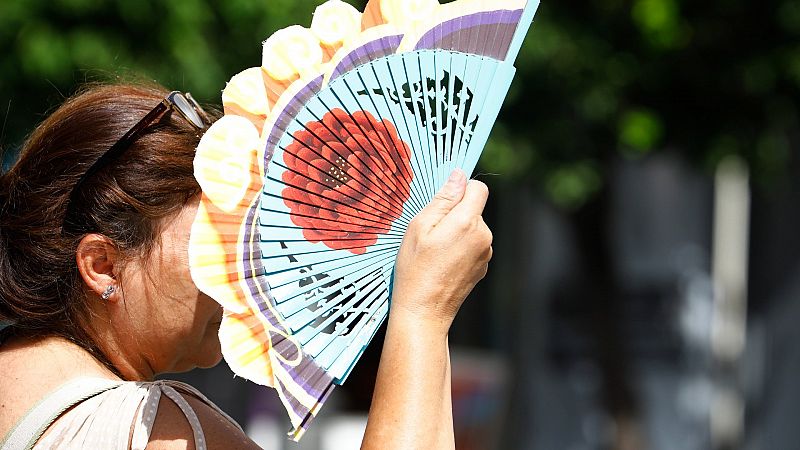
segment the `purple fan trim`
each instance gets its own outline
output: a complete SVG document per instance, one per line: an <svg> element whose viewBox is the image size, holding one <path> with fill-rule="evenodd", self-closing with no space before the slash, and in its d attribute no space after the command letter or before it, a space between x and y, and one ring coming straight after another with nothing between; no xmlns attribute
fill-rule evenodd
<svg viewBox="0 0 800 450"><path fill-rule="evenodd" d="M523 10L502 10L482 12L455 18L442 23L425 33L417 44L414 50L431 49L444 49L476 54L483 54L498 59L504 59L510 45L511 39L506 38L506 30L510 28L513 34L521 18ZM489 36L501 36L505 37L492 48L487 48L483 52L483 47L487 44L486 39L482 38L477 40L481 48L477 48L468 41L475 39L459 39L459 34L463 35L465 31L470 31L469 37L474 38L476 33L484 37Z"/></svg>
<svg viewBox="0 0 800 450"><path fill-rule="evenodd" d="M403 38L403 35L390 35L369 42L355 49L342 59L332 73L331 80L335 79L356 67L369 61L374 60L392 54L396 52Z"/></svg>
<svg viewBox="0 0 800 450"><path fill-rule="evenodd" d="M304 107L307 101L319 92L322 86L324 76L319 76L305 86L291 99L280 113L273 126L270 131L266 144L266 148L264 164L265 173L267 173L267 166L273 155L274 151L285 131L292 121Z"/></svg>
<svg viewBox="0 0 800 450"><path fill-rule="evenodd" d="M262 315L276 329L289 334L269 308L268 302L274 303L270 291L269 284L262 275L266 272L260 257L261 253L259 244L260 238L257 228L257 213L259 209L259 203L255 203L251 208L246 218L243 257L243 267L248 288ZM296 366L291 366L281 363L284 368L304 391L315 398L321 398L325 395L334 379L329 375L306 354L302 354L300 363ZM277 333L269 331L275 350L286 359L290 361L298 358L296 346ZM299 416L306 416L310 410L304 406L290 395L288 391L283 391L292 408Z"/></svg>

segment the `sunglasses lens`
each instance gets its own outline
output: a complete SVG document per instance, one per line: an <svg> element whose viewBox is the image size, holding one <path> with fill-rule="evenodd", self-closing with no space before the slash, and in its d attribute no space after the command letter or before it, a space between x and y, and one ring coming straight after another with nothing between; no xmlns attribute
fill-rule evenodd
<svg viewBox="0 0 800 450"><path fill-rule="evenodd" d="M174 95L172 99L175 105L188 120L193 123L196 127L201 129L206 127L202 119L198 114L195 109L186 97L181 94L177 94L179 95Z"/></svg>

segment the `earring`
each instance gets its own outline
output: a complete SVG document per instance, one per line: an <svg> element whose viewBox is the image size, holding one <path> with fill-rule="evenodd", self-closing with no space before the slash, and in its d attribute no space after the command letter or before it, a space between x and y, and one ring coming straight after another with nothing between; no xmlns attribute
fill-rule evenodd
<svg viewBox="0 0 800 450"><path fill-rule="evenodd" d="M115 291L115 287L113 285L109 285L104 291L101 295L101 299L105 301L106 300L108 300Z"/></svg>

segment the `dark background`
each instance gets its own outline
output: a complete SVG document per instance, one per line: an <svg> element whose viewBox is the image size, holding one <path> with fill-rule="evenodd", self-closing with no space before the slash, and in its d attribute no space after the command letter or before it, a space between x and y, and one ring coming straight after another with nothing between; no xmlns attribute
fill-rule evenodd
<svg viewBox="0 0 800 450"><path fill-rule="evenodd" d="M793 422L800 412L800 351L795 343L800 336L799 212L798 109L800 78L800 3L788 0L553 0L543 2L516 65L519 71L477 171L493 192L485 216L495 234L495 255L490 272L463 308L450 336L455 358L456 417L460 448L555 449L698 449L713 448L800 449L800 429ZM0 141L7 165L35 124L86 81L155 80L171 88L191 91L201 101L217 105L227 78L261 61L260 42L278 28L297 23L308 25L317 2L290 0L0 0ZM720 294L713 281L715 174L722 161L738 161L748 170L751 200L745 350L734 362L720 363L712 345L715 300ZM236 382L221 368L188 376L246 425L255 417L282 418L271 391ZM380 349L380 335L343 390L339 389L321 423L342 414L362 414L368 404ZM745 404L742 434L720 442L711 424L731 409L717 404L715 392L730 385Z"/></svg>

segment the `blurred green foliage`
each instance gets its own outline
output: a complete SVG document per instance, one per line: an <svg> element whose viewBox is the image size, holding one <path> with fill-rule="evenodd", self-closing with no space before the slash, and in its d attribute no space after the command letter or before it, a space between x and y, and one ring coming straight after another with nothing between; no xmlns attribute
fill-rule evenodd
<svg viewBox="0 0 800 450"><path fill-rule="evenodd" d="M504 130L520 146L516 152L531 151L535 156L524 159L527 168L512 162L505 167L493 167L491 171L515 176L520 173L526 182L540 184L555 202L568 208L579 207L601 189L610 165L616 158L640 158L656 151L678 152L703 169L712 169L725 154L738 153L748 162L758 183L767 183L784 178L791 154L790 136L798 134L798 104L800 88L800 3L792 0L765 0L758 2L739 0L561 0L543 3L517 65L519 70L513 90L500 117ZM491 141L485 154L484 163L498 152L507 161L506 142Z"/></svg>
<svg viewBox="0 0 800 450"><path fill-rule="evenodd" d="M791 153L790 134L798 132L798 102L800 89L800 3L794 0L702 0L544 0L518 61L518 75L481 163L482 171L501 174L505 180L536 184L557 203L568 208L578 208L603 186L609 162L617 158L641 158L655 151L678 151L702 167L713 167L725 154L741 154L758 180L781 178ZM0 108L4 125L0 145L15 148L45 114L84 82L123 79L154 79L171 88L188 90L204 102L219 103L220 92L231 75L260 63L260 42L278 28L297 23L308 25L318 0L0 0L0 71ZM352 0L361 9L366 1Z"/></svg>
<svg viewBox="0 0 800 450"><path fill-rule="evenodd" d="M298 22L309 24L316 3L311 1L277 0L235 0L217 1L195 0L166 1L158 0L1 0L0 5L0 69L3 75L0 85L0 105L5 125L1 145L16 147L45 114L87 81L154 80L171 88L191 91L201 101L219 104L221 91L231 76L248 67L259 65L261 61L261 42L277 29Z"/></svg>

